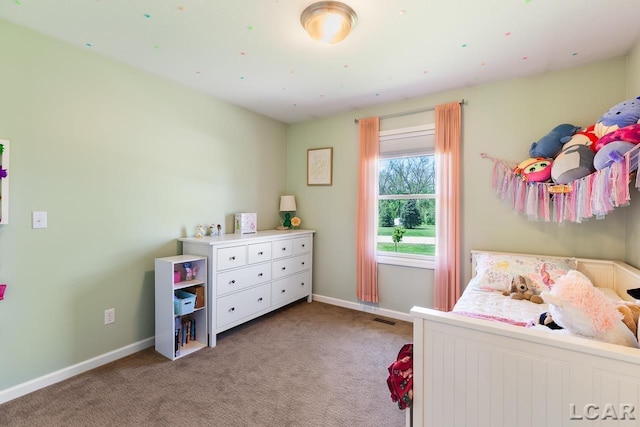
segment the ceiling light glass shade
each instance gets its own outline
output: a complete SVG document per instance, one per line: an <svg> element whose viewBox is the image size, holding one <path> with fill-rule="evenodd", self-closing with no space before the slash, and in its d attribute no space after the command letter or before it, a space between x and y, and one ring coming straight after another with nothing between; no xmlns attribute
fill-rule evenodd
<svg viewBox="0 0 640 427"><path fill-rule="evenodd" d="M354 10L344 3L333 1L320 1L309 6L302 12L300 20L302 25L311 37L315 40L325 44L334 44L345 39L354 27L357 21L357 16Z"/></svg>
<svg viewBox="0 0 640 427"><path fill-rule="evenodd" d="M280 197L280 206L279 210L282 212L289 212L296 211L297 209L296 205L295 196L291 195L285 195Z"/></svg>

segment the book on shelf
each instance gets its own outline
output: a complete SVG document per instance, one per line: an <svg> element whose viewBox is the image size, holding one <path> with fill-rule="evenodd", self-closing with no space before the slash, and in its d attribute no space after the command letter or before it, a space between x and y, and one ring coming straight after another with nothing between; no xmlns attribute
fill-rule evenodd
<svg viewBox="0 0 640 427"><path fill-rule="evenodd" d="M193 318L184 318L182 319L178 317L176 320L176 348L178 348L188 344L192 341L196 341L196 320Z"/></svg>
<svg viewBox="0 0 640 427"><path fill-rule="evenodd" d="M181 323L179 318L175 318L174 325L175 334L174 349L174 357L178 357L180 354L180 347Z"/></svg>

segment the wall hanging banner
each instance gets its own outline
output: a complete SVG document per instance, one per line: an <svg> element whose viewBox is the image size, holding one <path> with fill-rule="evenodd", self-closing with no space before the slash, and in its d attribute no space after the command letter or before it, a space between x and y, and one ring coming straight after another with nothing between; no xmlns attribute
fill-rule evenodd
<svg viewBox="0 0 640 427"><path fill-rule="evenodd" d="M625 154L622 161L613 163L609 166L568 184L557 184L550 182L527 182L514 172L516 164L495 158L484 153L480 156L494 161L491 184L497 196L517 213L525 215L531 220L539 220L558 223L569 222L579 223L593 217L601 219L616 208L628 205L630 201L629 184L633 182L634 186L640 190L640 177L636 174L635 181L632 177L638 166L639 144Z"/></svg>

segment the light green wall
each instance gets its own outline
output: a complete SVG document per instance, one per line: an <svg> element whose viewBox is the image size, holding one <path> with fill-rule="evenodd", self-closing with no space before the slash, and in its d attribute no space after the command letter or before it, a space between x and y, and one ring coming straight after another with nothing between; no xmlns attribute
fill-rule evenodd
<svg viewBox="0 0 640 427"><path fill-rule="evenodd" d="M462 255L465 262L463 283L470 279L470 265L467 261L470 249L483 249L617 259L624 259L625 209L619 209L603 220L593 220L580 224L555 225L528 221L526 217L516 215L497 198L490 186L493 163L480 157L482 152L512 161L521 161L528 157L529 146L557 124L569 122L583 127L592 124L611 106L626 98L626 58L621 58L563 71L458 90L379 106L292 125L287 128L287 188L297 196L299 213L306 227L319 230L315 247L314 292L357 303L355 288L355 225L357 186L357 129L354 118L391 114L463 99L469 103L463 107ZM414 305L432 306L433 271L379 265L380 308L406 312ZM306 149L334 146L334 184L330 187L306 187ZM381 128L409 126L434 120L432 112L382 122Z"/></svg>
<svg viewBox="0 0 640 427"><path fill-rule="evenodd" d="M258 212L259 228L270 228L278 224L277 202L286 187L286 133L285 125L99 56L82 47L65 44L0 20L0 138L11 141L10 188L10 223L0 227L0 281L8 284L5 299L0 303L0 391L155 335L154 330L154 258L180 253L176 238L192 234L197 223L223 223L231 230L231 214L240 211ZM48 211L48 229L31 229L31 211ZM103 326L103 310L116 308L116 324Z"/></svg>
<svg viewBox="0 0 640 427"><path fill-rule="evenodd" d="M626 225L626 262L640 268L640 201L640 194L633 184L631 190L631 194L632 202L628 209ZM634 48L628 57L628 66L627 95L625 99L630 99L640 96L640 41L639 39Z"/></svg>
<svg viewBox="0 0 640 427"><path fill-rule="evenodd" d="M152 336L153 332L153 258L180 253L175 237L192 234L197 223L223 222L230 229L232 212L257 211L260 230L276 226L278 195L295 193L304 227L316 229L314 263L314 294L355 302L355 222L357 154L357 128L352 119L395 113L465 98L469 103L463 107L463 259L472 248L564 254L624 259L625 224L638 236L637 215L629 219L626 210L637 213L638 205L618 210L604 220L563 226L530 222L514 214L496 198L489 186L492 163L479 157L480 151L514 161L527 157L528 145L561 121L586 126L630 92L640 92L640 78L627 76L627 60L623 58L556 73L458 90L374 107L288 126L93 54L88 49L61 43L0 20L0 139L11 139L11 223L0 227L0 280L9 284L5 300L0 303L0 391ZM414 305L432 306L433 271L384 265L379 266L381 307L404 312ZM306 149L334 146L333 187L306 186ZM432 112L383 121L382 129L432 122ZM30 217L33 210L48 211L49 229L31 230ZM103 310L116 307L116 324L103 326ZM629 61L633 75L638 75L640 56L637 46ZM639 240L627 238L627 252L640 262L640 251L629 248ZM466 263L463 281L469 279L470 267Z"/></svg>

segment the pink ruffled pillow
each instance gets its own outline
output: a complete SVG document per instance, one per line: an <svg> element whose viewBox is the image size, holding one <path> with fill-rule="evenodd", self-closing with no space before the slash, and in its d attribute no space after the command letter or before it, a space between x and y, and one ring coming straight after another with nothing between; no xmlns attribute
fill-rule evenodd
<svg viewBox="0 0 640 427"><path fill-rule="evenodd" d="M568 331L577 335L615 344L639 348L638 341L633 335L630 330L622 321L622 314L618 311L614 302L601 291L594 287L590 280L583 274L573 269L565 275L557 279L552 289L541 294L544 302L549 304L549 310L555 322Z"/></svg>

